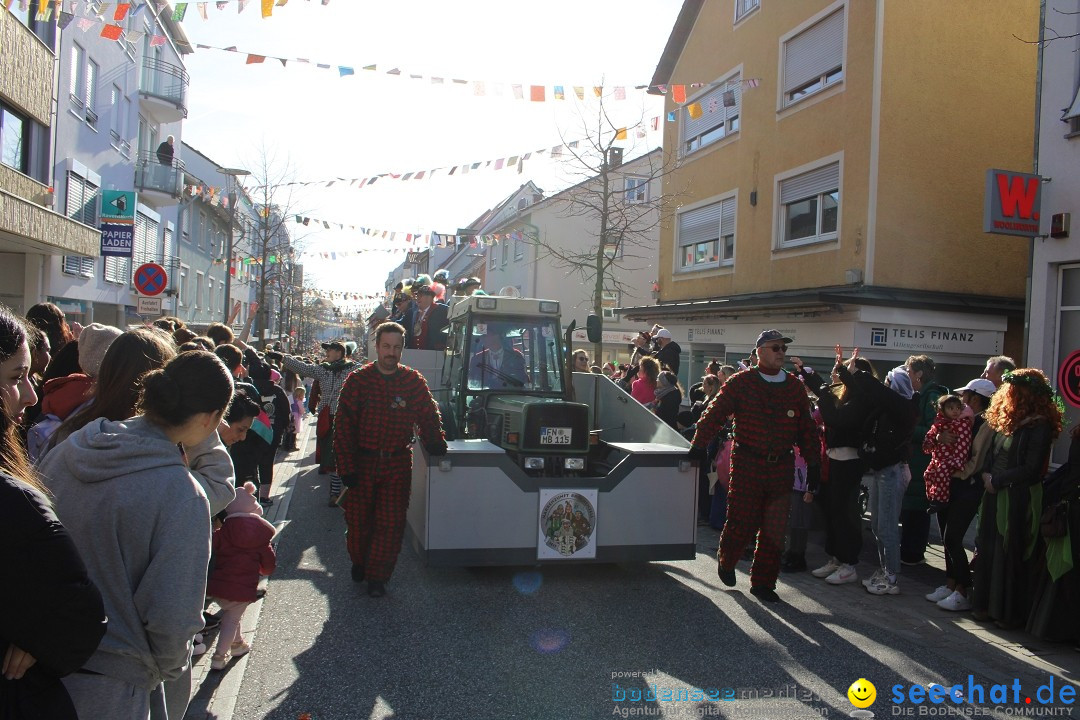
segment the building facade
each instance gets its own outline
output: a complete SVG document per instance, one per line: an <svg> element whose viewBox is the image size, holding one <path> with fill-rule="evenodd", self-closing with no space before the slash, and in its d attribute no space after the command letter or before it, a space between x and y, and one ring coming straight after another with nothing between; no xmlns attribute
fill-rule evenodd
<svg viewBox="0 0 1080 720"><path fill-rule="evenodd" d="M53 105L62 101L55 70L57 66L56 24L53 20L38 19L40 4L35 0L25 5L7 3L11 8L0 7L0 120L0 300L20 314L48 296L48 269L64 255L71 254L93 258L99 254L100 234L92 218L57 212L52 173L55 150Z"/></svg>
<svg viewBox="0 0 1080 720"><path fill-rule="evenodd" d="M1049 28L1044 37L1060 37L1043 42L1042 75L1040 79L1040 123L1036 172L1043 177L1041 205L1040 236L1031 240L1033 248L1029 332L1024 364L1044 369L1067 402L1066 428L1072 428L1080 419L1078 389L1080 382L1076 355L1080 348L1080 230L1071 230L1069 219L1080 211L1077 189L1080 185L1080 68L1077 63L1077 54L1080 50L1080 16L1075 15L1075 7L1062 0L1046 0L1046 24ZM1067 459L1069 441L1065 439L1056 443L1053 460L1059 463Z"/></svg>
<svg viewBox="0 0 1080 720"><path fill-rule="evenodd" d="M979 373L987 356L1021 349L1026 252L1023 242L982 232L983 186L986 169L1030 167L1034 99L1035 49L1015 37L1034 37L1039 25L1036 0L998 6L965 1L942 4L841 0L686 0L652 82L666 91L665 149L678 157L679 168L665 177L664 192L682 192L681 208L659 234L659 303L621 308L630 319L667 326L682 346L690 379L698 376L708 359L746 359L760 330L775 327L794 339L792 351L814 365L831 365L834 346L853 347L886 368L913 354L930 354L942 367L939 379L954 386ZM977 116L993 108L994 122L976 122Z"/></svg>

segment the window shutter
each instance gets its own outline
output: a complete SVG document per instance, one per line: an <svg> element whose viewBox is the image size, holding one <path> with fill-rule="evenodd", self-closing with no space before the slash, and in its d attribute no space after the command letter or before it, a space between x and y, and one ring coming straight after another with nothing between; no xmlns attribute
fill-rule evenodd
<svg viewBox="0 0 1080 720"><path fill-rule="evenodd" d="M784 91L787 93L809 82L842 64L844 33L844 17L842 8L785 43Z"/></svg>
<svg viewBox="0 0 1080 720"><path fill-rule="evenodd" d="M683 246L716 240L719 236L720 225L723 212L723 203L716 203L708 206L684 213L679 217L679 245Z"/></svg>
<svg viewBox="0 0 1080 720"><path fill-rule="evenodd" d="M836 162L780 182L780 203L784 205L825 192L839 189L839 163Z"/></svg>
<svg viewBox="0 0 1080 720"><path fill-rule="evenodd" d="M722 206L720 228L720 236L722 237L735 234L735 214L736 202L734 197L723 200L721 204Z"/></svg>

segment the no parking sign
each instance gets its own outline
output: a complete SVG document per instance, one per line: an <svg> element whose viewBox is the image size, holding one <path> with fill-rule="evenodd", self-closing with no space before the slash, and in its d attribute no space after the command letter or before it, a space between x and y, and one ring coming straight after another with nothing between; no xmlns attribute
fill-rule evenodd
<svg viewBox="0 0 1080 720"><path fill-rule="evenodd" d="M1071 353L1060 366L1058 380L1059 390L1066 401L1074 407L1080 407L1080 349Z"/></svg>

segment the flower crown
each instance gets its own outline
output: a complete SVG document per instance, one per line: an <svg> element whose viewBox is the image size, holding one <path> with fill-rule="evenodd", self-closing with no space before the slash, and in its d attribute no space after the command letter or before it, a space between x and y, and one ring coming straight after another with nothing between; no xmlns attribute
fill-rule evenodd
<svg viewBox="0 0 1080 720"><path fill-rule="evenodd" d="M1002 382L1014 385L1027 387L1038 394L1044 395L1048 397L1053 397L1054 393L1048 382L1038 375L1020 375L1013 371L1007 371L1002 376Z"/></svg>

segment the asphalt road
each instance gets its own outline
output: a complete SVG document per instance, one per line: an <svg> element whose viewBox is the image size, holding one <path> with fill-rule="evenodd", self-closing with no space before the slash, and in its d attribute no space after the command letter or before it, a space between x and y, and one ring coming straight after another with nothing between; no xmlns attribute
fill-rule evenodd
<svg viewBox="0 0 1080 720"><path fill-rule="evenodd" d="M699 532L699 555L694 561L531 568L435 569L423 566L409 547L404 548L386 597L372 600L350 578L341 511L326 507L327 477L316 475L310 454L297 465L274 509L279 523L278 566L265 600L249 612L246 625L253 631L253 652L222 673L205 673L205 657L195 673L202 682L187 718L302 720L369 718L424 719L665 717L778 718L848 717L855 709L846 694L851 683L864 677L876 686L877 699L868 709L877 717L1072 717L1072 706L1026 705L1023 700L1052 678L1055 690L1080 678L1080 653L974 622L966 615L943 612L921 598L941 580L934 567L905 568L899 596L874 597L855 584L833 588L805 573L782 577L780 605L764 605L748 594L748 563L740 563L736 589L721 588L713 556L718 534L708 529ZM1021 683L1019 703L893 704L893 685L969 683ZM825 560L812 539L810 563Z"/></svg>

